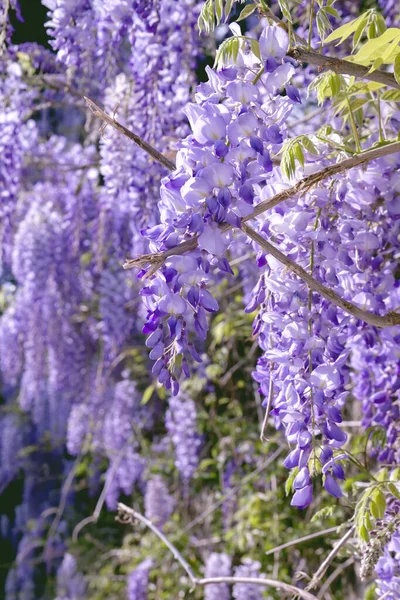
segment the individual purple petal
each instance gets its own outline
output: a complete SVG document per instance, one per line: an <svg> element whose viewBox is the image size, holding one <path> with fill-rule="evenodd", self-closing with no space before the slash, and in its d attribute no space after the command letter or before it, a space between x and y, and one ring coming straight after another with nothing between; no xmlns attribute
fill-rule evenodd
<svg viewBox="0 0 400 600"><path fill-rule="evenodd" d="M162 297L159 302L159 309L167 314L175 315L179 315L184 314L187 309L187 305L184 299L178 294L169 293Z"/></svg>
<svg viewBox="0 0 400 600"><path fill-rule="evenodd" d="M220 230L217 225L205 224L204 229L200 236L198 238L199 247L214 255L219 256L223 254L225 250L227 243L224 239Z"/></svg>
<svg viewBox="0 0 400 600"><path fill-rule="evenodd" d="M312 501L312 485L308 485L303 488L296 491L293 496L291 502L291 506L295 506L301 509L303 509L310 505Z"/></svg>
<svg viewBox="0 0 400 600"><path fill-rule="evenodd" d="M328 493L335 497L339 498L343 496L343 493L339 485L332 475L328 472L325 476L324 486Z"/></svg>
<svg viewBox="0 0 400 600"><path fill-rule="evenodd" d="M302 467L304 468L300 469L294 480L293 485L294 489L297 490L309 485L310 483L310 476L309 471L307 467Z"/></svg>
<svg viewBox="0 0 400 600"><path fill-rule="evenodd" d="M293 101L297 103L301 103L300 93L299 92L296 87L292 86L294 85L287 84L285 88L286 90L287 96Z"/></svg>
<svg viewBox="0 0 400 600"><path fill-rule="evenodd" d="M261 34L259 41L261 57L262 57L264 61L269 57L282 58L286 55L289 45L289 39L288 35L284 29L275 25L271 25L264 28Z"/></svg>
<svg viewBox="0 0 400 600"><path fill-rule="evenodd" d="M210 312L214 312L218 311L219 305L218 307L218 303L214 297L206 289L202 288L200 290L199 304L206 310Z"/></svg>

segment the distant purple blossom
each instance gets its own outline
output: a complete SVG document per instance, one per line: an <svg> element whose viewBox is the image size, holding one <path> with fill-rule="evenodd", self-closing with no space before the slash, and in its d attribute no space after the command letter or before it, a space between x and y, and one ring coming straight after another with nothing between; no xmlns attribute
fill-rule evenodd
<svg viewBox="0 0 400 600"><path fill-rule="evenodd" d="M208 557L205 564L205 578L224 577L231 577L231 565L232 561L231 557L226 554L213 552ZM230 600L230 589L228 584L220 583L222 584L211 584L204 587L204 600Z"/></svg>
<svg viewBox="0 0 400 600"><path fill-rule="evenodd" d="M163 479L159 476L155 476L148 480L144 499L145 507L145 516L159 527L161 527L166 523L173 511L175 502L173 498L169 495L168 489Z"/></svg>
<svg viewBox="0 0 400 600"><path fill-rule="evenodd" d="M197 417L195 404L193 400L184 396L180 395L179 396L170 398L168 410L166 414L166 426L175 450L175 464L180 474L183 481L187 486L195 472L199 462L199 455L201 444L201 438L198 431L197 424Z"/></svg>
<svg viewBox="0 0 400 600"><path fill-rule="evenodd" d="M236 583L233 587L233 598L236 600L262 600L263 596L263 587L257 584L245 583ZM242 560L242 564L234 569L234 576L239 577L258 578L262 576L260 572L261 564L257 561L246 558Z"/></svg>
<svg viewBox="0 0 400 600"><path fill-rule="evenodd" d="M128 576L127 596L127 600L147 600L148 581L149 577L149 572L153 565L152 559L146 559L135 568Z"/></svg>
<svg viewBox="0 0 400 600"><path fill-rule="evenodd" d="M79 572L77 562L73 555L69 553L66 553L60 566L57 572L57 595L56 600L83 600L86 596L86 584L83 575Z"/></svg>

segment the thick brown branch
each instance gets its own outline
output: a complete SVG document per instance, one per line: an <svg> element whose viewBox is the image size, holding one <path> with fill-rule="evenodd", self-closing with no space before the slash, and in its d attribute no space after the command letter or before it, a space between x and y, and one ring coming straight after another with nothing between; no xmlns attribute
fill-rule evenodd
<svg viewBox="0 0 400 600"><path fill-rule="evenodd" d="M309 273L286 256L255 231L247 226L245 222L257 216L299 193L305 193L322 180L359 165L389 154L400 152L400 141L383 146L373 149L337 163L302 179L293 186L277 194L273 197L257 205L252 213L242 219L242 230L268 252L297 275L314 291L320 294L346 312L365 322L380 328L400 324L400 314L389 312L385 317L363 310L337 295L334 291L326 287L313 278ZM164 252L145 255L132 260L127 260L123 267L127 269L136 267L141 268L150 266L147 276L151 277L170 256L183 254L196 248L198 244L196 236L187 241ZM220 228L225 232L233 227L226 224Z"/></svg>
<svg viewBox="0 0 400 600"><path fill-rule="evenodd" d="M400 142L394 142L361 153L352 157L331 165L300 180L294 185L278 193L271 198L261 202L255 207L254 211L242 219L242 222L246 222L271 209L280 203L299 194L304 194L322 181L328 178L360 165L364 164L381 157L400 152ZM152 254L143 255L134 259L128 259L123 266L124 269L137 268L143 268L150 264L150 271L147 276L153 275L168 257L175 255L181 255L196 248L198 244L196 236L189 240L178 245L164 252ZM220 226L223 232L229 231L233 227L227 224Z"/></svg>
<svg viewBox="0 0 400 600"><path fill-rule="evenodd" d="M155 160L161 164L169 170L174 170L176 165L172 162L156 149L138 135L128 129L106 113L91 100L84 96L84 99L93 114L103 120L104 122L123 134L135 143Z"/></svg>
<svg viewBox="0 0 400 600"><path fill-rule="evenodd" d="M336 73L345 74L353 76L382 84L393 88L400 89L400 86L392 74L376 70L369 74L369 68L359 64L333 57L320 54L314 51L305 49L300 47L296 47L289 50L287 54L300 62L315 65L323 69L333 70Z"/></svg>
<svg viewBox="0 0 400 600"><path fill-rule="evenodd" d="M366 151L327 167L308 176L298 181L295 185L280 192L271 198L262 202L257 205L252 213L242 219L242 222L248 221L288 199L296 195L305 193L322 181L328 178L360 165L388 155L400 152L400 142L394 142L389 144Z"/></svg>
<svg viewBox="0 0 400 600"><path fill-rule="evenodd" d="M179 551L168 539L161 530L145 517L133 509L121 503L118 503L119 519L122 523L133 524L137 521L141 522L153 532L170 551L185 571L193 585L204 586L212 584L223 583L231 584L244 583L259 585L265 587L272 587L288 594L293 594L305 600L317 600L316 596L295 586L277 580L264 578L228 577L222 577L198 579L190 566Z"/></svg>
<svg viewBox="0 0 400 600"><path fill-rule="evenodd" d="M326 287L311 276L306 270L289 258L269 242L263 238L260 234L244 223L242 226L243 231L262 248L304 281L310 289L318 293L337 306L346 312L371 325L381 328L400 324L400 314L389 311L387 315L381 316L361 309L350 302L342 298L332 290Z"/></svg>

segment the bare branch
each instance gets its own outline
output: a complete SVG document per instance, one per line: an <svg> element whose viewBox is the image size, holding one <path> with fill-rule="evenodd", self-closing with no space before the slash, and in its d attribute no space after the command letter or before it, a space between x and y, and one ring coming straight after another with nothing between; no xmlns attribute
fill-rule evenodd
<svg viewBox="0 0 400 600"><path fill-rule="evenodd" d="M265 578L243 577L215 577L213 578L195 580L197 584L203 586L211 584L223 583L232 584L242 583L259 585L265 587L272 587L288 594L293 594L305 600L319 600L307 591L292 585L277 580Z"/></svg>
<svg viewBox="0 0 400 600"><path fill-rule="evenodd" d="M306 589L309 590L315 588L319 583L323 577L327 570L330 564L338 554L340 550L347 542L352 535L355 529L354 524L339 541L335 545L332 550L327 557L320 566L317 571L314 575L311 581L308 585Z"/></svg>
<svg viewBox="0 0 400 600"><path fill-rule="evenodd" d="M315 65L323 69L328 69L341 74L345 74L353 76L382 84L393 88L400 89L400 86L397 82L393 74L377 70L370 73L369 68L346 60L320 54L314 51L299 47L296 47L289 50L287 55L303 63Z"/></svg>
<svg viewBox="0 0 400 600"><path fill-rule="evenodd" d="M172 544L159 528L144 516L140 513L122 503L118 503L118 519L123 523L127 523L134 525L136 520L147 526L162 542L169 550L185 571L193 584L197 584L197 579L192 569L176 547Z"/></svg>
<svg viewBox="0 0 400 600"><path fill-rule="evenodd" d="M326 580L318 593L318 599L321 600L323 599L330 586L333 582L341 573L355 562L354 556L352 556L343 563L338 566Z"/></svg>
<svg viewBox="0 0 400 600"><path fill-rule="evenodd" d="M257 232L243 222L242 228L245 233L267 252L303 280L311 290L315 291L346 312L371 325L381 328L400 324L400 314L390 311L384 316L377 315L369 311L363 310L350 302L342 298L331 289L326 287L311 276L306 270L289 258L264 238Z"/></svg>
<svg viewBox="0 0 400 600"><path fill-rule="evenodd" d="M119 519L122 523L128 523L133 525L135 521L139 521L148 527L162 542L168 548L187 574L191 582L195 586L204 586L212 584L225 583L230 584L243 583L259 585L265 587L272 587L289 594L294 594L305 600L317 600L316 596L308 592L290 584L276 580L264 578L240 577L224 577L206 578L200 579L196 577L192 569L179 551L157 527L144 516L133 509L121 503L118 503Z"/></svg>
<svg viewBox="0 0 400 600"><path fill-rule="evenodd" d="M128 129L106 113L91 100L84 96L84 99L93 114L103 120L104 122L123 134L135 143L155 160L161 164L169 170L175 170L175 164L168 159L160 152L144 140L138 135Z"/></svg>
<svg viewBox="0 0 400 600"><path fill-rule="evenodd" d="M316 532L300 538L290 541L269 550L265 553L266 555L275 554L275 553L292 546L297 545L315 538L320 537L327 534L336 532L340 526L336 526L320 531Z"/></svg>

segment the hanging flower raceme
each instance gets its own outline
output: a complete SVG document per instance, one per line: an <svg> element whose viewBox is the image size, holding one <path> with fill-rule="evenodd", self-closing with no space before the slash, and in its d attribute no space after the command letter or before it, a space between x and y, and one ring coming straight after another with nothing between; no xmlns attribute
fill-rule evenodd
<svg viewBox="0 0 400 600"><path fill-rule="evenodd" d="M167 250L181 242L196 238L199 248L183 256L172 256L142 290L148 312L144 332L150 334L147 344L152 348L150 357L157 361L153 370L160 382L174 393L178 392L178 379L181 374L189 375L188 361L199 358L190 339L190 331L202 340L206 338L208 327L207 313L218 311L218 304L206 287L212 280L215 267L224 273L233 273L224 254L233 240L233 234L223 229L221 225L240 228L241 218L250 214L259 199L258 192L272 175L273 165L271 155L279 151L283 140L285 119L300 96L287 86L295 68L283 59L288 46L288 34L276 27L266 27L262 34L259 43L262 62L268 66L256 82L254 72L261 69L262 63L246 46L240 51L237 65L214 71L207 67L208 82L199 86L196 95L196 104L189 104L185 110L193 133L180 143L177 158L177 169L161 181L160 224L143 230L143 235L150 240L150 249L155 252ZM285 85L287 94L284 98L278 93Z"/></svg>

